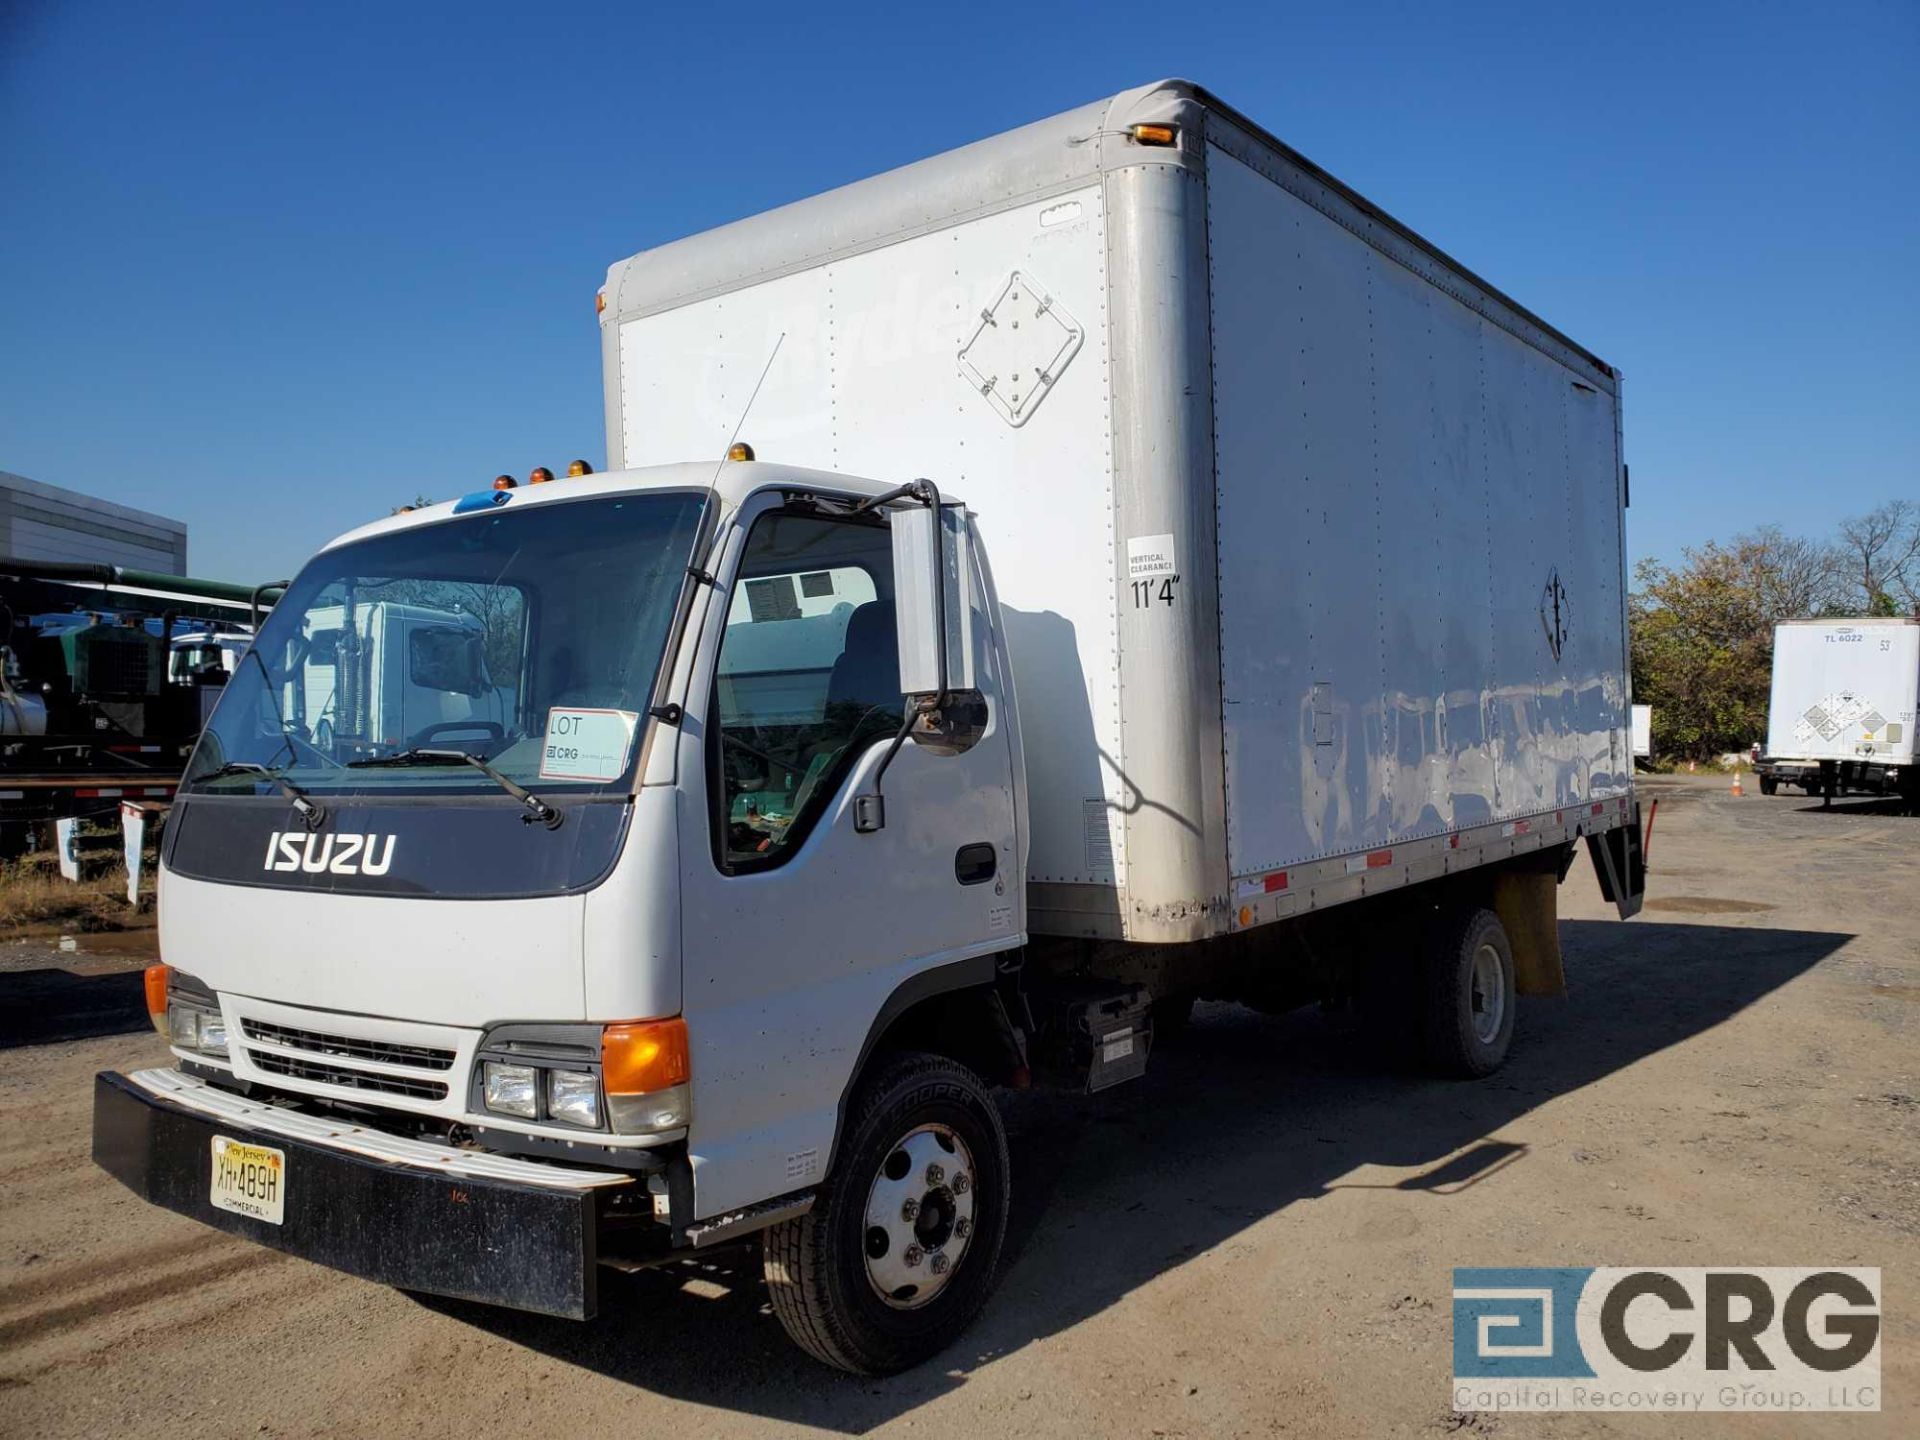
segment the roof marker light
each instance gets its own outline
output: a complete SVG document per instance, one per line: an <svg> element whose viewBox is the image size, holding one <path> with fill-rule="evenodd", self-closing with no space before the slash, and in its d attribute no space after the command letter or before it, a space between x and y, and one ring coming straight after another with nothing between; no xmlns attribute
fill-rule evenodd
<svg viewBox="0 0 1920 1440"><path fill-rule="evenodd" d="M1167 124L1141 123L1131 127L1130 134L1135 143L1148 146L1169 147L1176 145L1178 132L1176 127Z"/></svg>
<svg viewBox="0 0 1920 1440"><path fill-rule="evenodd" d="M508 503L516 493L512 490L496 490L491 489L470 493L459 498L454 504L452 513L457 515L485 509Z"/></svg>

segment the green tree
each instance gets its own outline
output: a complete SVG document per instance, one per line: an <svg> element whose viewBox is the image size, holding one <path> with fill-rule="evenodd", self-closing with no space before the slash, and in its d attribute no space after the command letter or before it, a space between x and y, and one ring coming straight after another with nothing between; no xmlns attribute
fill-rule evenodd
<svg viewBox="0 0 1920 1440"><path fill-rule="evenodd" d="M1810 612L1821 601L1819 580L1803 572L1803 546L1775 532L1764 531L1688 551L1677 570L1649 558L1635 566L1636 588L1630 598L1634 698L1653 707L1654 752L1684 758L1704 758L1747 747L1765 733L1774 625L1779 619Z"/></svg>

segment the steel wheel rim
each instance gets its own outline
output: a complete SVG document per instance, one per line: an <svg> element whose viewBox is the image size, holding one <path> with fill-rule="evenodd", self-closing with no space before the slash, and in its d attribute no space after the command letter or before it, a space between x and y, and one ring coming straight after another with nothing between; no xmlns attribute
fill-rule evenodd
<svg viewBox="0 0 1920 1440"><path fill-rule="evenodd" d="M1476 1038L1483 1044L1491 1044L1499 1035L1504 1019L1507 1002L1505 970L1498 951L1489 943L1483 943L1474 953L1470 991L1471 1021Z"/></svg>
<svg viewBox="0 0 1920 1440"><path fill-rule="evenodd" d="M934 1122L913 1128L883 1155L871 1183L863 1216L862 1250L867 1278L878 1297L892 1309L913 1309L926 1305L946 1289L958 1272L974 1236L976 1177L971 1149L953 1128Z"/></svg>

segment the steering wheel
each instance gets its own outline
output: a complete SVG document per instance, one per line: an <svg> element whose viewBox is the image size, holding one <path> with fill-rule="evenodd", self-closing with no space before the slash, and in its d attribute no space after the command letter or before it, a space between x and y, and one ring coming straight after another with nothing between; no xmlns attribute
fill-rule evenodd
<svg viewBox="0 0 1920 1440"><path fill-rule="evenodd" d="M465 732L481 732L494 741L503 741L506 737L505 727L497 722L480 719L470 719L437 722L431 723L408 737L408 746L418 747L429 743L443 734Z"/></svg>
<svg viewBox="0 0 1920 1440"><path fill-rule="evenodd" d="M722 729L720 733L723 744L731 745L777 769L793 769L791 762L778 759L740 739L737 735Z"/></svg>

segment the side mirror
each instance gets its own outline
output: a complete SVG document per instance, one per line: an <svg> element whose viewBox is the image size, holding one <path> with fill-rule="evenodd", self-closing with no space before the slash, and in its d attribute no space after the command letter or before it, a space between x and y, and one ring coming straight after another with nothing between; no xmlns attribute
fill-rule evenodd
<svg viewBox="0 0 1920 1440"><path fill-rule="evenodd" d="M970 544L965 510L959 505L941 505L938 511L923 505L893 511L890 521L901 685L904 696L929 696L975 689Z"/></svg>

